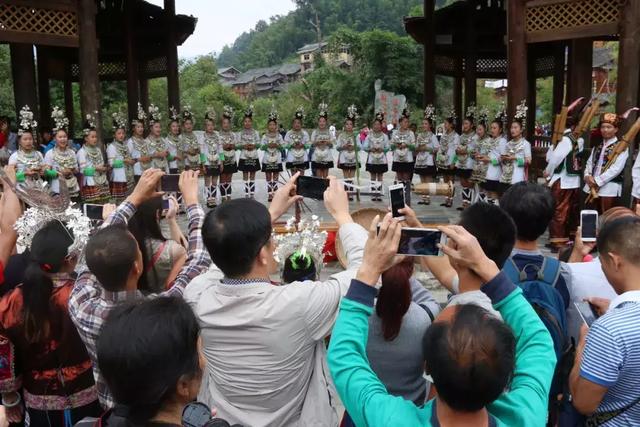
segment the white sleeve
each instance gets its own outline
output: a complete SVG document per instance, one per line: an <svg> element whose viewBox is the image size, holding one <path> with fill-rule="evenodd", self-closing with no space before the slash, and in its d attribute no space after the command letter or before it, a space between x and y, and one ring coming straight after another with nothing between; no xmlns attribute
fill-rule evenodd
<svg viewBox="0 0 640 427"><path fill-rule="evenodd" d="M570 139L566 136L562 138L562 139L554 149L550 148L547 154L547 160L548 164L545 170L549 175L553 174L556 168L563 162L567 155L571 152L572 148L572 144Z"/></svg>
<svg viewBox="0 0 640 427"><path fill-rule="evenodd" d="M54 167L55 162L54 161L53 154L53 150L49 150L45 155L44 159L44 163L49 166L52 167Z"/></svg>
<svg viewBox="0 0 640 427"><path fill-rule="evenodd" d="M640 196L640 155L636 157L636 159L632 168L632 178L634 193L637 193L633 196L637 198L639 198L636 196Z"/></svg>
<svg viewBox="0 0 640 427"><path fill-rule="evenodd" d="M595 151L595 146L591 151L591 152L585 166L584 175L584 177L591 176L593 168L593 159Z"/></svg>
<svg viewBox="0 0 640 427"><path fill-rule="evenodd" d="M87 167L87 160L86 153L84 149L82 149L78 151L77 156L77 161L80 168L84 168Z"/></svg>
<svg viewBox="0 0 640 427"><path fill-rule="evenodd" d="M8 161L8 165L16 165L17 163L17 152L15 152L11 154Z"/></svg>
<svg viewBox="0 0 640 427"><path fill-rule="evenodd" d="M601 187L618 176L623 170L629 155L629 150L627 149L619 155L613 165L610 167L603 173L599 176L595 178L595 180L598 186Z"/></svg>

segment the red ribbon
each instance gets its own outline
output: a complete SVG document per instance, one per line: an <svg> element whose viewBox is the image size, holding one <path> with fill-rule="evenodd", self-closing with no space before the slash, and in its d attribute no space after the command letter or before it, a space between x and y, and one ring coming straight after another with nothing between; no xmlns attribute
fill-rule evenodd
<svg viewBox="0 0 640 427"><path fill-rule="evenodd" d="M52 266L50 264L46 263L40 265L41 269L46 272L50 272L52 270Z"/></svg>

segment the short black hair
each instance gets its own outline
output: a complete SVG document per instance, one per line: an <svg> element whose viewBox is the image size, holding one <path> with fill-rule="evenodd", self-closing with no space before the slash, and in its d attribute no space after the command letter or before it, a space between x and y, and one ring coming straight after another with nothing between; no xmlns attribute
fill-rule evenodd
<svg viewBox="0 0 640 427"><path fill-rule="evenodd" d="M97 279L104 288L109 291L119 291L124 289L127 279L137 257L138 245L135 239L130 233L125 225L121 224L114 224L98 230L88 241L85 252L86 263L90 271L95 275Z"/></svg>
<svg viewBox="0 0 640 427"><path fill-rule="evenodd" d="M598 234L597 241L597 246L600 254L607 254L610 252L614 252L635 265L640 265L640 219L636 216L624 216L604 224Z"/></svg>
<svg viewBox="0 0 640 427"><path fill-rule="evenodd" d="M227 277L234 278L244 275L250 272L256 257L260 251L270 240L272 231L271 219L268 209L263 204L251 199L234 199L209 212L205 219L202 231L204 244L208 251L212 260L222 271Z"/></svg>
<svg viewBox="0 0 640 427"><path fill-rule="evenodd" d="M525 182L521 182L511 186L503 195L500 199L500 205L511 217L516 225L518 239L525 241L534 241L544 234L553 216L555 208L555 203L551 193L548 187L537 184Z"/></svg>
<svg viewBox="0 0 640 427"><path fill-rule="evenodd" d="M506 324L475 304L458 305L451 322L435 322L427 330L423 338L423 349L427 370L433 380L439 396L446 404L455 410L465 412L472 412L480 410L500 396L511 382L515 366L515 349L516 341L512 331Z"/></svg>
<svg viewBox="0 0 640 427"><path fill-rule="evenodd" d="M509 257L515 243L516 228L512 220L506 212L499 207L492 204L482 202L471 205L462 212L459 224L465 228L469 233L475 236L487 257L494 261L500 270Z"/></svg>
<svg viewBox="0 0 640 427"><path fill-rule="evenodd" d="M137 425L144 425L175 395L177 382L182 378L193 379L203 375L199 360L198 341L200 330L198 322L191 308L182 298L172 297L160 297L148 300L140 300L120 305L112 310L103 326L97 342L97 353L98 365L109 389L112 393L116 403L127 407L129 411L127 418Z"/></svg>

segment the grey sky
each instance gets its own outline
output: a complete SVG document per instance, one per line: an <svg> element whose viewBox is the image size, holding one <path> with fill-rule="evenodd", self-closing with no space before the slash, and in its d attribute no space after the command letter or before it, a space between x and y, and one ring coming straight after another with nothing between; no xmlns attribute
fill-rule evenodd
<svg viewBox="0 0 640 427"><path fill-rule="evenodd" d="M250 30L261 19L267 21L272 15L283 15L294 9L296 4L291 0L176 0L176 12L180 14L192 15L198 18L198 20L194 34L179 48L178 53L181 58L189 58L214 52L219 52L225 44L231 44L242 32ZM151 3L162 6L164 0L146 0Z"/></svg>

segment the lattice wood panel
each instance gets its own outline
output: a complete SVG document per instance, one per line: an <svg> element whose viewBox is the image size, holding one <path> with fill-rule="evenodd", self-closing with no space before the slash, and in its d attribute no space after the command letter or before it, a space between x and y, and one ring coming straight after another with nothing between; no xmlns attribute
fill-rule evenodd
<svg viewBox="0 0 640 427"><path fill-rule="evenodd" d="M98 74L101 79L106 80L123 79L126 75L126 64L123 62L102 62L98 64ZM72 78L75 80L79 79L80 72L80 68L78 64L71 64L71 70Z"/></svg>
<svg viewBox="0 0 640 427"><path fill-rule="evenodd" d="M504 73L506 76L507 66L507 62L506 58L479 58L476 63L477 71L479 73Z"/></svg>
<svg viewBox="0 0 640 427"><path fill-rule="evenodd" d="M439 73L448 74L456 72L455 60L449 56L436 55L434 58L434 64L435 68Z"/></svg>
<svg viewBox="0 0 640 427"><path fill-rule="evenodd" d="M559 2L527 7L526 12L526 32L538 32L556 30L574 29L581 27L615 23L619 22L620 6L623 0L596 0L566 1L557 0Z"/></svg>
<svg viewBox="0 0 640 427"><path fill-rule="evenodd" d="M10 31L72 37L78 37L78 33L77 18L75 12L63 10L55 10L15 5L6 5L0 4L0 31Z"/></svg>

